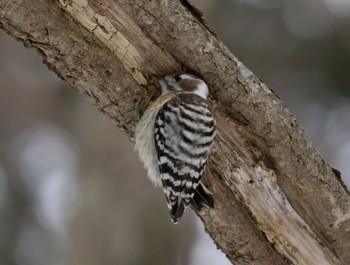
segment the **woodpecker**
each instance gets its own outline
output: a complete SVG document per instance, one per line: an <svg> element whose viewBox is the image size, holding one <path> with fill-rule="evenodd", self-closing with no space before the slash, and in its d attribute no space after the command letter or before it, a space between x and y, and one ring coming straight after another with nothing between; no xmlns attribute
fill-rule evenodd
<svg viewBox="0 0 350 265"><path fill-rule="evenodd" d="M155 185L163 187L172 222L176 224L181 218L186 208L191 204L198 212L205 204L214 208L214 201L210 191L200 182L215 138L216 132L215 120L212 113L207 104L208 86L203 80L191 74L183 73L163 77L159 81L161 89L161 96L152 104L148 107L137 126L135 133L135 148L138 152L141 160L148 172L148 176Z"/></svg>

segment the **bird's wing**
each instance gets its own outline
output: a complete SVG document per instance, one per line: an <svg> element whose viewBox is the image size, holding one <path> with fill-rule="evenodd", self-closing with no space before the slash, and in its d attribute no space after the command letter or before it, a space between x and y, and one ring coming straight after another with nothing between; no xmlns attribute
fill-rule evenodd
<svg viewBox="0 0 350 265"><path fill-rule="evenodd" d="M181 217L184 210L192 199L199 184L204 171L206 162L208 158L215 136L215 122L211 112L205 100L196 95L184 93L176 96L165 104L162 109L158 112L155 123L155 143L158 159L158 163L164 190L167 200L168 207L174 222L177 222Z"/></svg>

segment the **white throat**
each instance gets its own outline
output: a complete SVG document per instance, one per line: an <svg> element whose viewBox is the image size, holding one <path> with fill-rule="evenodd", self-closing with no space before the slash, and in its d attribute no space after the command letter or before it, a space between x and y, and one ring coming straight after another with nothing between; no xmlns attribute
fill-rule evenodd
<svg viewBox="0 0 350 265"><path fill-rule="evenodd" d="M194 91L194 93L198 95L199 96L200 96L206 100L208 95L208 87L204 81L201 81L197 88Z"/></svg>

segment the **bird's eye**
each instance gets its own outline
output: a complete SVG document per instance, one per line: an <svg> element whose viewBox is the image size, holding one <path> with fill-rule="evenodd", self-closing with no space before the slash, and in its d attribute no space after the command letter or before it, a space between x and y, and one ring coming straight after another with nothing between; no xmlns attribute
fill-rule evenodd
<svg viewBox="0 0 350 265"><path fill-rule="evenodd" d="M180 75L175 75L174 78L175 81L178 82L183 79L181 77Z"/></svg>

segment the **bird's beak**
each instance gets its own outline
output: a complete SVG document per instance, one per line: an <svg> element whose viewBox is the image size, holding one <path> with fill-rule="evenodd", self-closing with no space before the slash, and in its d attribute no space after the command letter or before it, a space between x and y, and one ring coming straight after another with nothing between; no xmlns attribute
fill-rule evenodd
<svg viewBox="0 0 350 265"><path fill-rule="evenodd" d="M155 75L152 76L152 80L153 82L160 91L161 92L162 92L162 88L164 85L164 81L162 76L158 75L153 74Z"/></svg>
<svg viewBox="0 0 350 265"><path fill-rule="evenodd" d="M158 81L162 79L162 76L158 75L155 75L154 73L153 77L158 80Z"/></svg>
<svg viewBox="0 0 350 265"><path fill-rule="evenodd" d="M151 81L155 82L153 83L159 86L161 85L163 78L162 76L158 75L153 75L153 79L152 77L153 80Z"/></svg>

